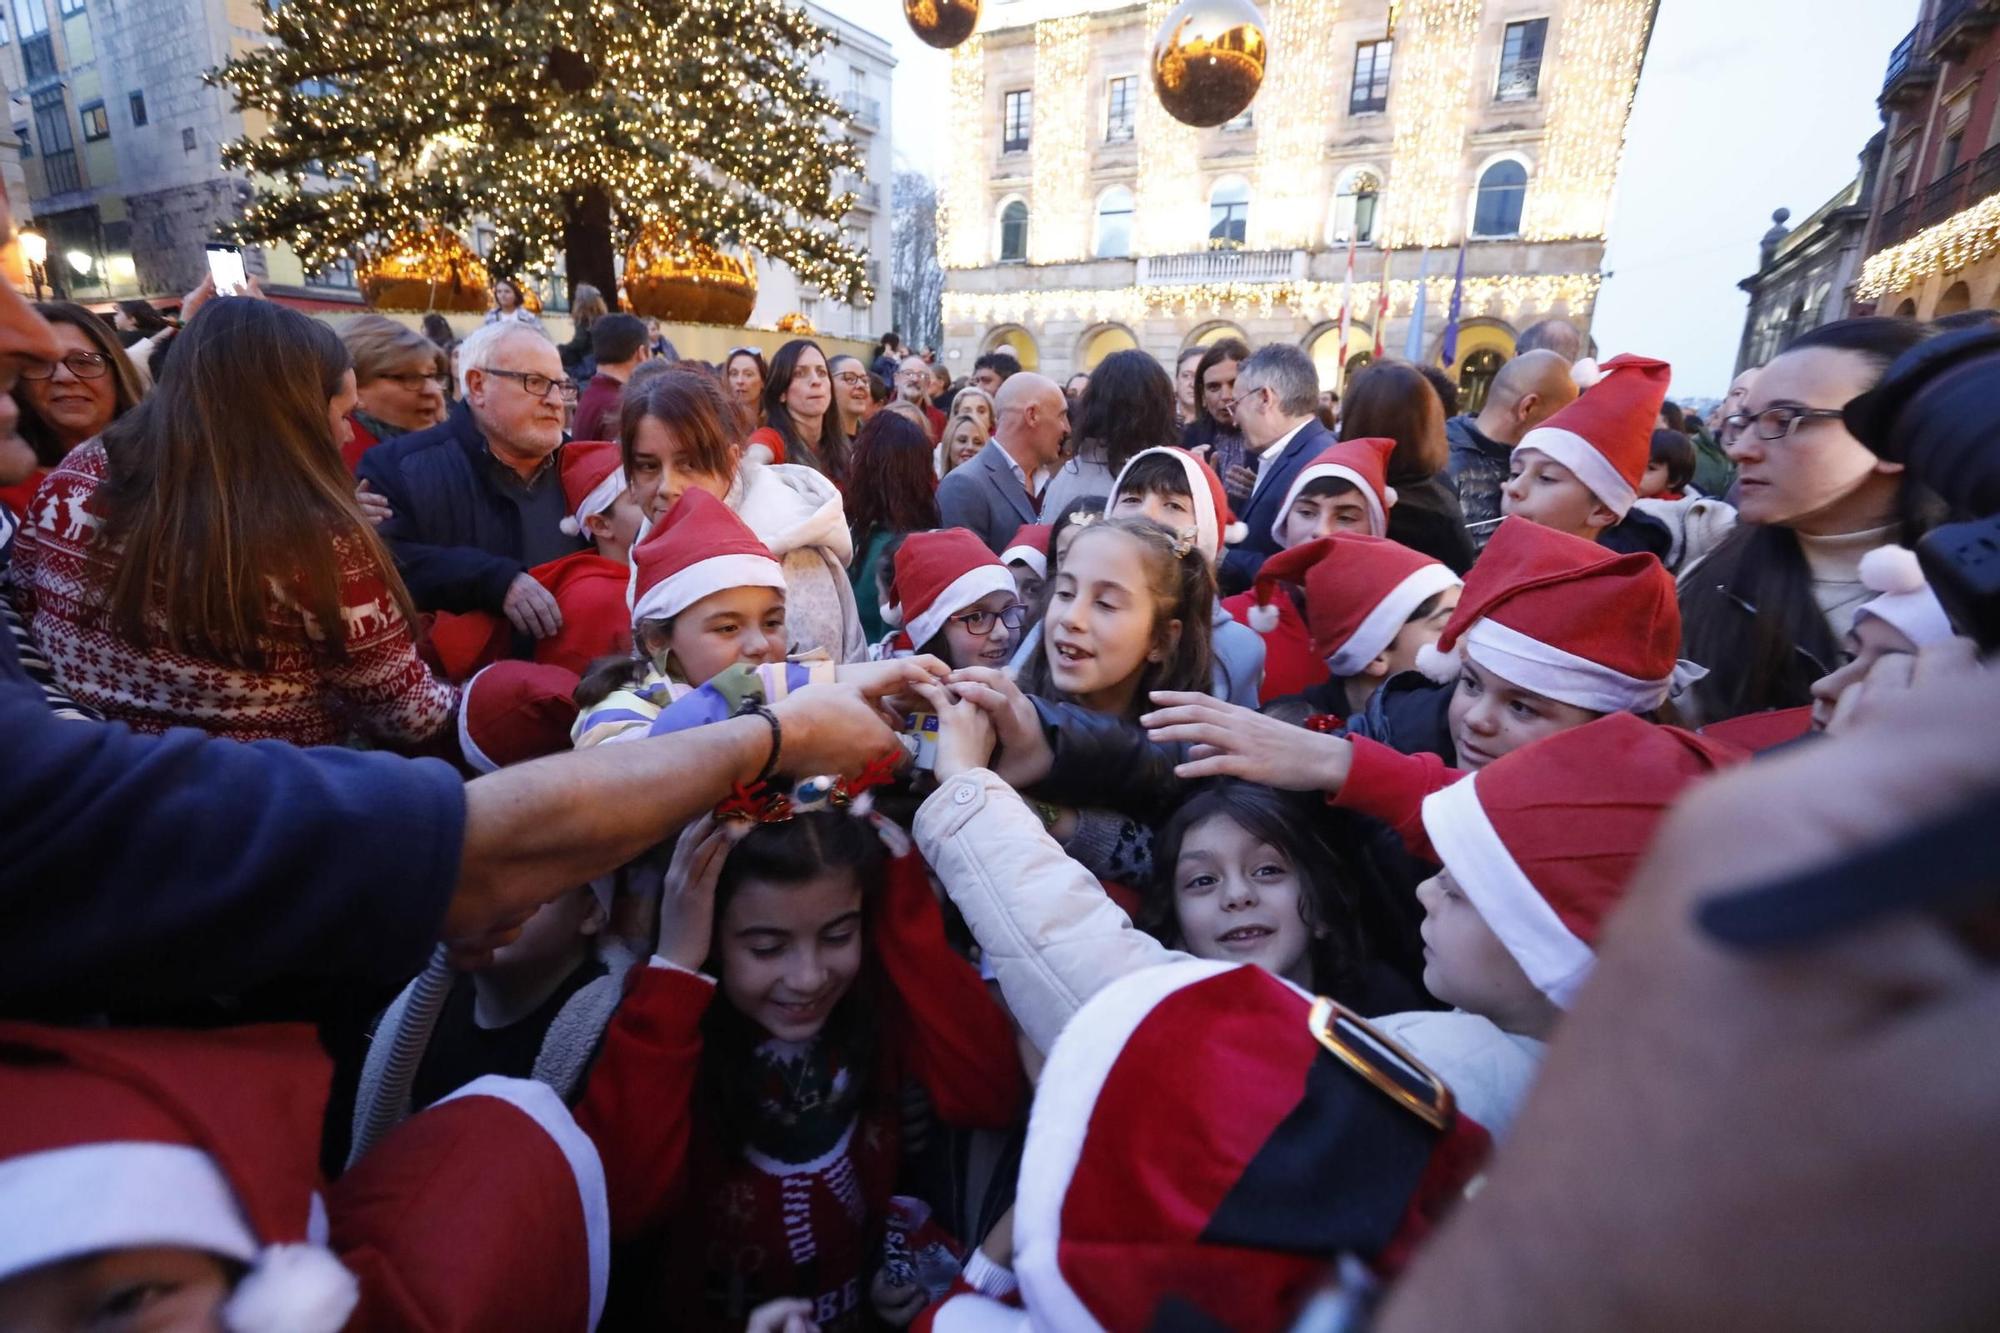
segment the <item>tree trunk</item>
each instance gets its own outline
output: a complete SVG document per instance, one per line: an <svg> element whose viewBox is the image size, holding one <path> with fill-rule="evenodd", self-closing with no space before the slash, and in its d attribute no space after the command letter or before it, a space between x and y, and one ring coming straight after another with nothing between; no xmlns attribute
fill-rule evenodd
<svg viewBox="0 0 2000 1333"><path fill-rule="evenodd" d="M591 186L580 195L568 196L565 201L564 244L568 289L572 303L577 285L586 282L597 287L612 310L622 309L618 296L609 197L601 186Z"/></svg>

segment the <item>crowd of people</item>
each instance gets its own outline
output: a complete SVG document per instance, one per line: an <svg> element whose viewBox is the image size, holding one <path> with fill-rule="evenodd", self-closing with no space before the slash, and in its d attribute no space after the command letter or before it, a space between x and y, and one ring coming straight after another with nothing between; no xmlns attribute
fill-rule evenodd
<svg viewBox="0 0 2000 1333"><path fill-rule="evenodd" d="M1990 731L1951 724L2000 701L1912 549L1950 506L1855 435L1845 410L1939 331L1908 319L1856 317L1802 333L1703 418L1670 402L1671 366L1637 353L1604 358L1565 320L1533 326L1472 411L1437 368L1382 360L1333 390L1290 342L1119 351L1061 383L989 352L962 379L889 334L868 360L804 337L699 363L586 287L561 346L510 281L468 337L370 314L334 326L258 297L191 293L174 320L0 294L0 533L7 931L0 958L0 1326L44 1329L686 1328L785 1333L883 1328L1689 1327L1875 1327L1902 1255L1949 1250L1911 1328L1990 1321L1992 1222L1943 1183L1990 1179L1993 1078L1978 1053L1995 1005L1977 931L1906 914L1792 960L1781 982L1704 934L1690 906L1908 837L2000 786ZM1775 1298L1729 1248L1790 1227L1818 1201ZM1933 845L1911 856L1942 880L1978 871ZM1912 1025L1949 1007L1958 1049ZM1866 1029L1876 1083L1838 1041Z"/></svg>

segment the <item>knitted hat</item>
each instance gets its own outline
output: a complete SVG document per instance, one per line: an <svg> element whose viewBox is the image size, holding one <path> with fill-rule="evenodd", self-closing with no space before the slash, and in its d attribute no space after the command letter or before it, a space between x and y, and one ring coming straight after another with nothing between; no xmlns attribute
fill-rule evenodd
<svg viewBox="0 0 2000 1333"><path fill-rule="evenodd" d="M787 587L781 565L736 514L708 492L691 486L634 548L627 598L634 626L646 619L671 618L712 593L739 587L766 587L782 591Z"/></svg>
<svg viewBox="0 0 2000 1333"><path fill-rule="evenodd" d="M462 691L458 728L461 749L467 764L481 774L571 748L571 731L579 712L573 696L580 676L564 668L508 659L491 665L475 674Z"/></svg>
<svg viewBox="0 0 2000 1333"><path fill-rule="evenodd" d="M1859 576L1864 586L1879 594L1855 611L1856 623L1864 616L1874 616L1901 632L1919 649L1952 638L1955 632L1946 612L1928 583L1915 552L1905 547L1891 545L1870 550L1860 561Z"/></svg>
<svg viewBox="0 0 2000 1333"><path fill-rule="evenodd" d="M1293 505L1306 487L1314 481L1329 479L1345 481L1356 487L1367 504L1371 536L1386 536L1388 510L1396 503L1397 493L1386 481L1388 462L1396 446L1394 439L1365 437L1342 441L1324 450L1302 469L1288 490L1272 526L1272 538L1283 545L1283 527Z"/></svg>
<svg viewBox="0 0 2000 1333"><path fill-rule="evenodd" d="M994 592L1015 593L1014 577L978 536L964 527L912 533L897 550L882 616L887 624L904 627L912 646L919 650L937 634L949 618Z"/></svg>
<svg viewBox="0 0 2000 1333"><path fill-rule="evenodd" d="M1412 614L1428 599L1462 583L1456 574L1440 562L1387 539L1339 532L1283 551L1265 560L1254 585L1256 604L1250 613L1250 625L1262 634L1276 630L1279 615L1273 602L1281 583L1303 584L1306 594L1306 616L1315 654L1325 659L1334 677L1354 676L1389 647Z"/></svg>
<svg viewBox="0 0 2000 1333"><path fill-rule="evenodd" d="M1114 501L1121 490L1125 477L1141 460L1157 456L1172 457L1184 470L1196 520L1195 542L1212 563L1219 558L1222 547L1240 542L1248 535L1248 528L1232 515L1221 479L1206 462L1187 450L1177 447L1154 447L1145 449L1132 456L1118 475L1111 492Z"/></svg>
<svg viewBox="0 0 2000 1333"><path fill-rule="evenodd" d="M1597 498L1622 518L1637 499L1637 490L1649 462L1651 437L1669 387L1671 368L1667 362L1623 354L1599 366L1601 377L1575 400L1523 436L1515 451L1535 449L1569 469Z"/></svg>
<svg viewBox="0 0 2000 1333"><path fill-rule="evenodd" d="M1677 685L1706 673L1677 661L1682 629L1674 581L1651 553L1614 554L1597 543L1546 528L1519 517L1507 517L1499 526L1466 580L1464 595L1435 647L1419 652L1418 669L1440 684L1457 678L1460 652L1516 687L1594 712L1651 711L1667 699Z"/></svg>
<svg viewBox="0 0 2000 1333"><path fill-rule="evenodd" d="M1049 548L1052 531L1052 524L1029 524L1020 526L1000 557L1002 564L1025 563L1039 579L1046 577Z"/></svg>
<svg viewBox="0 0 2000 1333"><path fill-rule="evenodd" d="M327 1247L328 1226L317 1167L329 1069L309 1026L244 1026L208 1033L60 1029L0 1024L0 1257L0 1280L92 1253L161 1245L199 1250L248 1267L223 1310L223 1324L234 1333L331 1333L344 1327L360 1295L356 1278Z"/></svg>
<svg viewBox="0 0 2000 1333"><path fill-rule="evenodd" d="M622 468L620 449L615 442L591 441L572 441L564 446L560 467L567 515L559 524L561 531L569 535L579 534L588 518L604 511L627 489L628 481Z"/></svg>
<svg viewBox="0 0 2000 1333"><path fill-rule="evenodd" d="M1693 781L1747 756L1738 748L1682 730L1648 723L1628 713L1615 713L1505 754L1478 772L1426 797L1422 806L1422 822L1445 868L1531 981L1558 1006L1567 1007L1594 962L1594 943L1669 806Z"/></svg>
<svg viewBox="0 0 2000 1333"><path fill-rule="evenodd" d="M1343 1254L1391 1276L1479 1170L1490 1144L1485 1130L1457 1113L1431 1073L1366 1025L1343 1018L1323 1045L1313 998L1256 966L1193 961L1140 969L1104 987L1064 1026L1038 1084L1021 1163L1015 1217L1016 1275L1036 1329L1161 1328L1156 1313L1173 1310L1172 1327L1283 1330Z"/></svg>

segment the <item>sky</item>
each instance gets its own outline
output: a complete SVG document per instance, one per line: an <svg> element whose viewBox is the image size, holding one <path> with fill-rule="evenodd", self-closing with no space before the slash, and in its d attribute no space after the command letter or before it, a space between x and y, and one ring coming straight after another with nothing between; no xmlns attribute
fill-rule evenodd
<svg viewBox="0 0 2000 1333"><path fill-rule="evenodd" d="M1781 205L1801 222L1852 179L1861 147L1882 124L1874 100L1890 50L1914 23L1919 0L1663 0L1634 107L1593 332L1605 354L1632 350L1674 364L1673 395L1718 398L1728 385L1748 302L1735 283L1756 270L1759 241ZM947 103L949 55L926 46L909 31L896 0L818 0L825 8L890 38L898 62L889 106L897 165L937 176L953 135L942 119Z"/></svg>

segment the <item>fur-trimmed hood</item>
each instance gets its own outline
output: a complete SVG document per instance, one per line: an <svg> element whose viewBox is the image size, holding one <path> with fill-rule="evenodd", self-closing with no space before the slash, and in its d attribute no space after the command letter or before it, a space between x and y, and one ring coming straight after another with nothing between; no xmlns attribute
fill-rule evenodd
<svg viewBox="0 0 2000 1333"><path fill-rule="evenodd" d="M831 481L809 467L786 464L765 464L749 460L743 461L725 501L775 556L782 560L791 551L812 546L828 549L843 567L851 561L853 553L852 540L846 523L841 495Z"/></svg>

